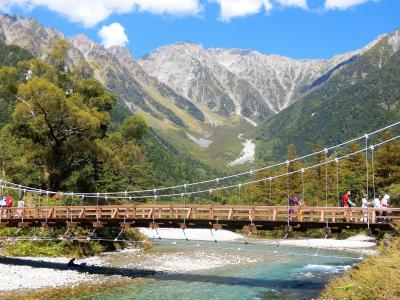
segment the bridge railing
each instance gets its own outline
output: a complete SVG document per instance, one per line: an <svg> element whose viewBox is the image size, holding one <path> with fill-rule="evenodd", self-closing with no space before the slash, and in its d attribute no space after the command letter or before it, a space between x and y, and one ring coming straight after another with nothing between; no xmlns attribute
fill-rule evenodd
<svg viewBox="0 0 400 300"><path fill-rule="evenodd" d="M386 210L370 208L367 209L358 207L347 208L341 207L312 207L264 206L258 205L254 206L240 205L231 206L227 205L116 205L106 205L104 206L70 206L7 208L0 208L0 221L10 219L86 219L196 219L219 220L280 221L289 221L310 222L367 222L374 223L387 220L391 221L400 219L400 208L390 208ZM380 216L382 211L387 211L388 216Z"/></svg>

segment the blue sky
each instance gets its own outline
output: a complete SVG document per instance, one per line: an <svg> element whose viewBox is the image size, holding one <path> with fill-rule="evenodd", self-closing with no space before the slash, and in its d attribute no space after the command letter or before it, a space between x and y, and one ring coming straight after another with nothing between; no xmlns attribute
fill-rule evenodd
<svg viewBox="0 0 400 300"><path fill-rule="evenodd" d="M103 0L92 1L88 0L0 0L0 11L36 18L39 22L63 32L67 36L84 33L97 42L102 42L107 45L120 44L128 46L135 57L139 57L160 46L181 41L189 41L202 44L206 47L221 47L254 49L266 54L278 54L296 58L327 58L333 55L362 47L379 35L400 28L400 1L396 0L244 0L121 0L117 1Z"/></svg>

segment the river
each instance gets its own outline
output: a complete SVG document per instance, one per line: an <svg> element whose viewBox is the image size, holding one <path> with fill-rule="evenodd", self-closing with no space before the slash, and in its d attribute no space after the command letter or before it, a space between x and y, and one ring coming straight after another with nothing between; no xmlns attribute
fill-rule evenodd
<svg viewBox="0 0 400 300"><path fill-rule="evenodd" d="M136 269L154 269L160 271L155 274L130 278L119 276L96 285L96 282L72 287L57 289L48 289L34 293L14 292L10 299L18 299L26 297L33 299L161 299L169 300L188 299L309 299L315 298L333 275L339 274L359 260L359 255L341 251L316 249L255 243L251 244L224 242L212 242L156 240L153 248L150 252L127 251L120 253L111 253L101 256L105 267Z"/></svg>

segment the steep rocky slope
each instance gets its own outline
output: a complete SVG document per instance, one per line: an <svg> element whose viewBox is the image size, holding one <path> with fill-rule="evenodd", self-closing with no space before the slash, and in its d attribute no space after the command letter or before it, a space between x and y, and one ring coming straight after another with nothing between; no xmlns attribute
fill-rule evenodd
<svg viewBox="0 0 400 300"><path fill-rule="evenodd" d="M398 121L400 116L400 29L390 34L380 37L377 41L340 69L333 72L325 82L305 94L300 100L263 124L257 129L258 147L258 155L264 159L285 155L288 144L292 143L296 145L299 153L303 154L312 150L312 144L332 145Z"/></svg>

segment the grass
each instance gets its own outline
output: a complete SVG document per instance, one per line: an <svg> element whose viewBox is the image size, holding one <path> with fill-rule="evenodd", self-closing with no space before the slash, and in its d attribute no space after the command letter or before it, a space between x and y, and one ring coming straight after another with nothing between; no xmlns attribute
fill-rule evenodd
<svg viewBox="0 0 400 300"><path fill-rule="evenodd" d="M357 300L378 299L400 299L400 237L390 237L382 240L379 249L379 255L372 257L358 264L343 275L335 278L328 284L320 296L320 299L353 299Z"/></svg>
<svg viewBox="0 0 400 300"><path fill-rule="evenodd" d="M187 138L184 130L168 129L161 132L172 144L184 150L189 152L192 156L206 164L225 172L227 171L227 163L237 158L240 154L242 150L244 141L238 138L238 134L245 133L245 137L253 131L253 127L244 121L232 120L232 122L220 125L208 130L207 131L212 133L207 139L214 141L206 148L202 148ZM248 165L243 165L235 168L229 168L232 172L236 169L250 168ZM190 131L188 132L197 137L202 136Z"/></svg>
<svg viewBox="0 0 400 300"><path fill-rule="evenodd" d="M38 229L34 228L21 230L16 234L17 229L13 228L0 229L0 238L3 239L12 236L16 238L25 238L30 239L34 237L43 238L53 238L54 240L45 240L10 241L0 243L0 246L3 247L3 254L11 256L21 256L38 257L42 256L51 257L83 257L95 255L105 251L113 251L122 249L128 246L128 243L118 242L109 242L89 241L85 238L90 235L91 231L87 229L78 228L71 230L71 235L81 240L56 240L56 239L64 234L66 230L54 229L48 229L42 232ZM120 239L139 241L138 246L146 249L150 249L152 245L150 241L146 238L136 229L126 229L124 233L120 236ZM98 236L104 238L113 239L119 234L119 229L107 229L105 228L97 231Z"/></svg>
<svg viewBox="0 0 400 300"><path fill-rule="evenodd" d="M238 157L241 153L243 140L238 138L238 134L245 133L244 137L254 135L255 128L243 119L236 117L229 119L224 118L210 111L202 104L196 104L205 115L207 119L213 120L220 125L214 127L210 124L196 120L185 111L179 108L173 103L160 95L155 91L149 88L144 88L152 97L172 111L184 122L186 128L180 128L168 121L157 119L138 108L137 112L144 116L146 120L151 127L156 129L157 133L164 137L176 147L180 149L188 152L195 158L222 171L226 171L227 163ZM202 148L187 137L186 132L198 137L203 137L214 141L208 148ZM234 168L229 168L233 171L245 168L249 168L248 164ZM207 137L210 133L212 136Z"/></svg>

